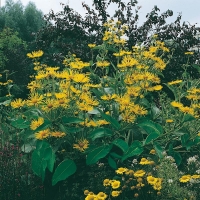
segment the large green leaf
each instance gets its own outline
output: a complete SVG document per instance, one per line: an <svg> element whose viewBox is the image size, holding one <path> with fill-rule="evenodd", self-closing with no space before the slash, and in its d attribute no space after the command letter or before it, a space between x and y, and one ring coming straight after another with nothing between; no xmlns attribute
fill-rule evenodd
<svg viewBox="0 0 200 200"><path fill-rule="evenodd" d="M159 158L163 158L163 148L158 144L154 144L154 150L155 148L157 155L158 153Z"/></svg>
<svg viewBox="0 0 200 200"><path fill-rule="evenodd" d="M89 136L93 141L98 138L105 137L109 137L113 135L113 131L107 128L105 128L99 127L101 128L97 128L89 134Z"/></svg>
<svg viewBox="0 0 200 200"><path fill-rule="evenodd" d="M54 153L52 148L50 147L49 147L45 149L43 157L45 158L43 159L47 161L47 166L49 170L49 171L53 172L54 165L55 161L55 153Z"/></svg>
<svg viewBox="0 0 200 200"><path fill-rule="evenodd" d="M16 128L20 129L24 129L29 127L30 126L30 122L25 120L26 119L20 118L18 119L17 119L11 122L11 125Z"/></svg>
<svg viewBox="0 0 200 200"><path fill-rule="evenodd" d="M161 112L161 111L156 105L152 105L151 107L151 111L152 117L154 120L160 116Z"/></svg>
<svg viewBox="0 0 200 200"><path fill-rule="evenodd" d="M158 133L152 133L148 135L144 142L144 145L149 143L160 136L159 135Z"/></svg>
<svg viewBox="0 0 200 200"><path fill-rule="evenodd" d="M54 185L58 182L62 180L64 180L70 176L75 173L77 168L76 165L73 160L65 159L67 160L62 161L58 166L55 171L52 178L52 185Z"/></svg>
<svg viewBox="0 0 200 200"><path fill-rule="evenodd" d="M195 120L196 118L192 115L188 114L184 114L182 121L182 122L186 122Z"/></svg>
<svg viewBox="0 0 200 200"><path fill-rule="evenodd" d="M104 145L93 149L87 156L86 163L88 165L94 164L102 158L104 158L109 152L112 147L112 145Z"/></svg>
<svg viewBox="0 0 200 200"><path fill-rule="evenodd" d="M136 155L140 155L143 151L143 148L141 142L137 140L135 140L131 145L127 151L128 152L125 152L122 158L122 161L126 160L128 158Z"/></svg>
<svg viewBox="0 0 200 200"><path fill-rule="evenodd" d="M126 152L128 149L129 148L128 145L124 140L121 139L117 139L112 142L112 143L118 147L124 152Z"/></svg>
<svg viewBox="0 0 200 200"><path fill-rule="evenodd" d="M117 169L117 165L115 161L112 157L109 156L108 159L108 163L110 166L111 167L114 169Z"/></svg>
<svg viewBox="0 0 200 200"><path fill-rule="evenodd" d="M186 147L186 143L187 143L190 137L189 134L185 134L181 136L181 142L183 147Z"/></svg>
<svg viewBox="0 0 200 200"><path fill-rule="evenodd" d="M42 159L36 150L34 152L33 150L31 164L33 172L38 176L41 177L43 176L43 161Z"/></svg>
<svg viewBox="0 0 200 200"><path fill-rule="evenodd" d="M148 133L146 134L157 134L159 135L163 133L163 129L161 125L157 123L153 122L149 120L145 120L147 121L144 121L138 124L139 128L140 127Z"/></svg>
<svg viewBox="0 0 200 200"><path fill-rule="evenodd" d="M105 114L104 112L99 109L98 109L101 114L102 118L109 122L111 123L109 124L113 125L111 126L117 130L121 129L120 128L120 125L118 121L109 115Z"/></svg>

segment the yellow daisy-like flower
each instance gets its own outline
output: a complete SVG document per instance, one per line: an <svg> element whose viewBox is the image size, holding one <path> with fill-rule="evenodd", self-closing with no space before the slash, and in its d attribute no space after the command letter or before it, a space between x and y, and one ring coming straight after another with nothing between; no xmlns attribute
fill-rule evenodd
<svg viewBox="0 0 200 200"><path fill-rule="evenodd" d="M178 80L174 81L168 82L168 85L172 85L177 84L183 82L182 80Z"/></svg>
<svg viewBox="0 0 200 200"><path fill-rule="evenodd" d="M195 53L193 52L186 52L183 54L188 55L193 55Z"/></svg>
<svg viewBox="0 0 200 200"><path fill-rule="evenodd" d="M146 172L143 170L139 170L134 173L134 177L143 177L144 176Z"/></svg>
<svg viewBox="0 0 200 200"><path fill-rule="evenodd" d="M84 74L75 74L73 78L73 81L77 83L88 83L89 82L89 78Z"/></svg>
<svg viewBox="0 0 200 200"><path fill-rule="evenodd" d="M168 123L171 123L175 120L170 119L166 119L167 124Z"/></svg>
<svg viewBox="0 0 200 200"><path fill-rule="evenodd" d="M33 51L32 53L27 53L27 56L30 58L37 58L42 56L44 52L41 50L37 51Z"/></svg>
<svg viewBox="0 0 200 200"><path fill-rule="evenodd" d="M87 200L97 200L99 199L95 196L97 195L91 194L90 194L84 199Z"/></svg>
<svg viewBox="0 0 200 200"><path fill-rule="evenodd" d="M142 158L139 164L143 165L147 165L155 163L152 161L150 161L145 158Z"/></svg>
<svg viewBox="0 0 200 200"><path fill-rule="evenodd" d="M56 132L51 132L51 136L53 137L60 138L65 136L67 135L63 132L55 131Z"/></svg>
<svg viewBox="0 0 200 200"><path fill-rule="evenodd" d="M43 103L43 95L41 95L37 93L31 93L31 95L30 95L28 100L26 102L27 105L30 106L38 106L38 105Z"/></svg>
<svg viewBox="0 0 200 200"><path fill-rule="evenodd" d="M109 179L104 179L103 184L105 186L109 186L111 183Z"/></svg>
<svg viewBox="0 0 200 200"><path fill-rule="evenodd" d="M89 194L89 190L84 190L84 195L88 195Z"/></svg>
<svg viewBox="0 0 200 200"><path fill-rule="evenodd" d="M32 120L30 125L30 129L33 130L35 130L44 123L44 118L40 117L36 120Z"/></svg>
<svg viewBox="0 0 200 200"><path fill-rule="evenodd" d="M129 169L125 168L119 167L121 168L119 168L116 170L114 171L118 174L123 174L124 173Z"/></svg>
<svg viewBox="0 0 200 200"><path fill-rule="evenodd" d="M25 105L25 101L20 98L19 99L15 99L15 100L11 102L11 107L14 108L14 109L23 107Z"/></svg>
<svg viewBox="0 0 200 200"><path fill-rule="evenodd" d="M174 107L178 107L177 108L183 107L183 104L179 102L173 101L172 103L171 101L171 105Z"/></svg>
<svg viewBox="0 0 200 200"><path fill-rule="evenodd" d="M121 191L112 191L111 195L113 196L111 197L116 197L120 195Z"/></svg>
<svg viewBox="0 0 200 200"><path fill-rule="evenodd" d="M156 178L152 176L148 176L147 178L147 182L152 185L154 185L157 181L157 179Z"/></svg>
<svg viewBox="0 0 200 200"><path fill-rule="evenodd" d="M200 178L200 175L192 175L192 177L190 178L196 179Z"/></svg>
<svg viewBox="0 0 200 200"><path fill-rule="evenodd" d="M79 140L78 143L73 145L73 148L78 150L82 152L83 152L87 149L89 145L89 141L85 139L81 140Z"/></svg>
<svg viewBox="0 0 200 200"><path fill-rule="evenodd" d="M178 180L183 183L188 182L190 181L191 177L191 175L185 175L183 176Z"/></svg>
<svg viewBox="0 0 200 200"><path fill-rule="evenodd" d="M95 44L88 44L88 47L93 48L97 45Z"/></svg>
<svg viewBox="0 0 200 200"><path fill-rule="evenodd" d="M120 187L120 181L114 180L111 184L112 188L115 189L116 189Z"/></svg>
<svg viewBox="0 0 200 200"><path fill-rule="evenodd" d="M153 148L150 152L150 154L156 154L156 150L154 149Z"/></svg>
<svg viewBox="0 0 200 200"><path fill-rule="evenodd" d="M96 64L97 67L106 67L110 66L110 63L107 61L97 61Z"/></svg>
<svg viewBox="0 0 200 200"><path fill-rule="evenodd" d="M106 194L103 192L99 192L97 195L97 199L100 200L105 200L107 198L107 194Z"/></svg>
<svg viewBox="0 0 200 200"><path fill-rule="evenodd" d="M50 136L50 130L49 129L45 129L45 130L40 131L36 133L35 134L35 138L39 140L42 140Z"/></svg>

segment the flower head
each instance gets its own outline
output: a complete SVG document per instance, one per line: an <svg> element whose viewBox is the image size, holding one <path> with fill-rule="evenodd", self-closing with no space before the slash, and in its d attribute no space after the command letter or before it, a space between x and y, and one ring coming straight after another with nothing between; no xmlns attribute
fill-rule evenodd
<svg viewBox="0 0 200 200"><path fill-rule="evenodd" d="M89 141L85 139L81 140L79 140L78 143L73 145L73 148L78 150L82 152L83 152L87 149L89 145Z"/></svg>

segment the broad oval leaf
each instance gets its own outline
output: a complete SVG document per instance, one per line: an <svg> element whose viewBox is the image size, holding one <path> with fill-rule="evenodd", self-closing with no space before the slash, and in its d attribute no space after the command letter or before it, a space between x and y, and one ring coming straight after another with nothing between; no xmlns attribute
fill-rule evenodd
<svg viewBox="0 0 200 200"><path fill-rule="evenodd" d="M124 152L126 152L128 149L129 148L128 145L124 140L121 139L117 139L112 142L112 143L118 147Z"/></svg>
<svg viewBox="0 0 200 200"><path fill-rule="evenodd" d="M145 120L147 121L144 121L138 124L138 126L142 128L144 130L149 134L155 133L159 135L163 133L163 129L161 125L157 123L155 123L149 120Z"/></svg>
<svg viewBox="0 0 200 200"><path fill-rule="evenodd" d="M52 185L54 185L58 182L64 180L70 176L71 175L75 173L77 168L76 165L73 160L65 159L67 160L62 161L58 166L55 171L52 178Z"/></svg>
<svg viewBox="0 0 200 200"><path fill-rule="evenodd" d="M21 118L17 119L11 122L11 125L16 128L20 129L24 129L29 127L30 126L30 122L25 120Z"/></svg>
<svg viewBox="0 0 200 200"><path fill-rule="evenodd" d="M101 114L102 118L103 118L107 121L111 123L109 124L113 125L111 126L117 130L121 129L120 128L120 125L118 121L109 115L105 114L104 112L99 109L98 109Z"/></svg>
<svg viewBox="0 0 200 200"><path fill-rule="evenodd" d="M143 148L141 142L140 142L137 140L133 142L127 151L123 156L122 159L122 161L126 160L126 159L135 155L139 155L143 152Z"/></svg>
<svg viewBox="0 0 200 200"><path fill-rule="evenodd" d="M117 165L115 161L112 157L109 156L108 159L108 164L109 164L111 168L116 169L117 169Z"/></svg>
<svg viewBox="0 0 200 200"><path fill-rule="evenodd" d="M112 147L112 145L104 145L93 149L87 156L86 163L88 165L94 164L99 160L102 158L104 158L109 152Z"/></svg>
<svg viewBox="0 0 200 200"><path fill-rule="evenodd" d="M159 137L159 134L155 133L152 133L148 135L144 142L144 144L148 144L149 143L155 139Z"/></svg>
<svg viewBox="0 0 200 200"><path fill-rule="evenodd" d="M103 128L102 127L98 128L91 132L89 136L93 141L98 138L105 137L109 137L113 135L113 131L107 128Z"/></svg>

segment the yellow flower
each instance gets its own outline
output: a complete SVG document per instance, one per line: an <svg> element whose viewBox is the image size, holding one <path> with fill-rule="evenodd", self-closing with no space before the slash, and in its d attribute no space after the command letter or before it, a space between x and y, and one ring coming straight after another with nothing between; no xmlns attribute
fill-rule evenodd
<svg viewBox="0 0 200 200"><path fill-rule="evenodd" d="M150 154L156 154L155 148L154 150L153 148L150 152Z"/></svg>
<svg viewBox="0 0 200 200"><path fill-rule="evenodd" d="M142 158L139 164L143 165L147 165L152 164L152 161L147 160L146 158Z"/></svg>
<svg viewBox="0 0 200 200"><path fill-rule="evenodd" d="M31 93L31 94L26 102L27 105L30 106L38 106L38 105L43 103L43 95L41 95L37 93Z"/></svg>
<svg viewBox="0 0 200 200"><path fill-rule="evenodd" d="M191 175L186 175L182 176L179 180L179 181L184 183L190 181L191 177Z"/></svg>
<svg viewBox="0 0 200 200"><path fill-rule="evenodd" d="M38 51L34 51L31 53L27 53L27 56L30 58L37 58L42 56L44 52L40 50Z"/></svg>
<svg viewBox="0 0 200 200"><path fill-rule="evenodd" d="M25 102L25 101L20 98L19 99L15 99L15 100L11 102L11 107L14 108L19 108L24 106Z"/></svg>
<svg viewBox="0 0 200 200"><path fill-rule="evenodd" d="M88 44L88 47L93 48L97 45L95 44Z"/></svg>
<svg viewBox="0 0 200 200"><path fill-rule="evenodd" d="M120 181L114 180L111 184L112 188L115 189L116 189L120 187Z"/></svg>
<svg viewBox="0 0 200 200"><path fill-rule="evenodd" d="M115 197L119 196L121 192L119 191L112 191L111 195L114 197Z"/></svg>
<svg viewBox="0 0 200 200"><path fill-rule="evenodd" d="M179 108L183 106L183 104L179 102L174 101L170 103L172 104L171 105L174 107L175 107Z"/></svg>
<svg viewBox="0 0 200 200"><path fill-rule="evenodd" d="M105 200L107 198L107 194L106 194L103 192L99 192L97 195L97 199L100 200Z"/></svg>
<svg viewBox="0 0 200 200"><path fill-rule="evenodd" d="M119 167L121 168L119 168L116 170L114 171L118 174L123 174L124 173L129 169L125 168Z"/></svg>
<svg viewBox="0 0 200 200"><path fill-rule="evenodd" d="M50 130L49 129L45 129L45 130L40 131L36 133L35 134L35 138L39 140L42 140L50 136Z"/></svg>
<svg viewBox="0 0 200 200"><path fill-rule="evenodd" d="M177 84L182 82L182 80L178 80L174 81L168 82L168 85L172 85Z"/></svg>
<svg viewBox="0 0 200 200"><path fill-rule="evenodd" d="M89 78L84 74L75 74L73 78L73 81L79 83L88 83L89 82Z"/></svg>
<svg viewBox="0 0 200 200"><path fill-rule="evenodd" d="M185 52L185 55L193 55L195 53L193 52Z"/></svg>
<svg viewBox="0 0 200 200"><path fill-rule="evenodd" d="M166 119L167 124L168 123L171 123L175 120L170 119Z"/></svg>
<svg viewBox="0 0 200 200"><path fill-rule="evenodd" d="M97 61L96 64L97 67L106 67L110 66L110 63L107 61Z"/></svg>
<svg viewBox="0 0 200 200"><path fill-rule="evenodd" d="M111 183L109 179L104 179L103 184L105 186L109 186Z"/></svg>
<svg viewBox="0 0 200 200"><path fill-rule="evenodd" d="M152 176L148 176L147 178L147 182L152 185L154 185L157 181L157 179L156 178Z"/></svg>
<svg viewBox="0 0 200 200"><path fill-rule="evenodd" d="M105 95L101 96L101 99L104 100L105 100L109 101L114 99L118 96L115 94L110 95L112 94L110 94Z"/></svg>
<svg viewBox="0 0 200 200"><path fill-rule="evenodd" d="M91 194L90 194L84 199L87 200L97 200L99 199L95 196L97 195Z"/></svg>
<svg viewBox="0 0 200 200"><path fill-rule="evenodd" d="M82 152L83 152L87 149L89 145L89 141L85 139L81 139L83 140L79 140L78 143L73 145L73 148L78 150Z"/></svg>
<svg viewBox="0 0 200 200"><path fill-rule="evenodd" d="M143 170L139 170L134 173L134 177L143 177L144 176L146 172Z"/></svg>
<svg viewBox="0 0 200 200"><path fill-rule="evenodd" d="M89 191L88 190L84 190L84 195L88 195L89 193Z"/></svg>
<svg viewBox="0 0 200 200"><path fill-rule="evenodd" d="M200 178L200 175L192 175L192 177L190 178L196 179Z"/></svg>
<svg viewBox="0 0 200 200"><path fill-rule="evenodd" d="M60 138L65 136L67 135L63 132L55 131L56 132L51 132L51 136L53 137Z"/></svg>
<svg viewBox="0 0 200 200"><path fill-rule="evenodd" d="M39 116L38 120L32 120L30 125L30 129L33 130L35 130L44 123L44 118L40 117Z"/></svg>

